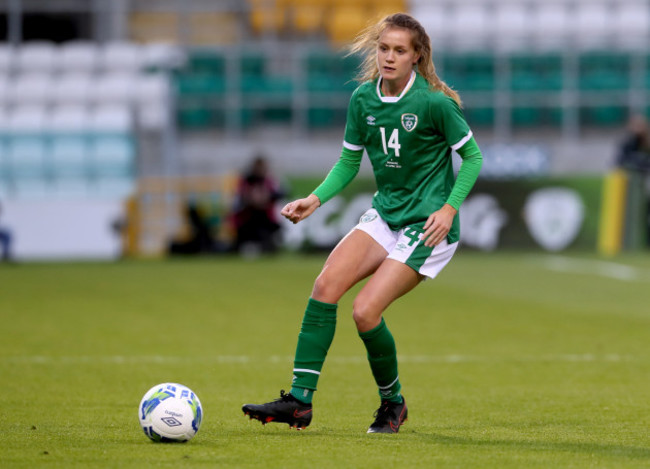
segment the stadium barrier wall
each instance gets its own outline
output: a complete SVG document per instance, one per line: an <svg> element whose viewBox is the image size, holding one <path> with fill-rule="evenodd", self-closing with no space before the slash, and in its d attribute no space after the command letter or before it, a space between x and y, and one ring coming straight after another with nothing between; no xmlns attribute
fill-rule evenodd
<svg viewBox="0 0 650 469"><path fill-rule="evenodd" d="M603 177L595 177L537 178L496 181L479 180L472 192L461 208L461 241L466 247L487 251L502 249L540 250L555 252L571 249L593 251L597 249L601 211L601 193L603 189ZM358 219L370 205L374 190L372 181L361 178L352 183L342 194L321 207L305 222L295 225L288 222L284 224L285 245L291 249L329 249L354 226ZM292 180L292 186L297 197L307 193L316 186L315 180Z"/></svg>

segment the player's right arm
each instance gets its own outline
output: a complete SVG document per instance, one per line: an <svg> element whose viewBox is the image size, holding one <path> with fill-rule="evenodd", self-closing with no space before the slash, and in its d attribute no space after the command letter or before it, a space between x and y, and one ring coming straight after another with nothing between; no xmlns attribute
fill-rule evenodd
<svg viewBox="0 0 650 469"><path fill-rule="evenodd" d="M363 150L354 150L344 147L339 160L334 166L325 179L308 197L290 202L282 209L281 214L295 224L311 215L321 204L328 201L342 190L352 181L359 171Z"/></svg>
<svg viewBox="0 0 650 469"><path fill-rule="evenodd" d="M308 197L290 202L282 209L281 214L295 224L311 215L321 204L325 203L339 193L352 181L359 171L364 148L362 144L350 143L363 141L363 135L359 130L358 119L361 114L358 110L357 89L352 95L348 109L344 141L340 157L325 179Z"/></svg>

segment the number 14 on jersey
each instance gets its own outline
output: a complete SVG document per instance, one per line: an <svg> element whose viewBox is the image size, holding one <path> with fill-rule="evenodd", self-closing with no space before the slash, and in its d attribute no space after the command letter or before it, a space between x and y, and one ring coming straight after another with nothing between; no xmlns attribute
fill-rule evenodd
<svg viewBox="0 0 650 469"><path fill-rule="evenodd" d="M399 157L400 153L399 151L401 147L399 140L399 133L397 128L393 129L387 142L386 137L386 127L380 127L380 130L382 141L383 150L385 155L388 155L388 149L390 148L394 150L395 156Z"/></svg>

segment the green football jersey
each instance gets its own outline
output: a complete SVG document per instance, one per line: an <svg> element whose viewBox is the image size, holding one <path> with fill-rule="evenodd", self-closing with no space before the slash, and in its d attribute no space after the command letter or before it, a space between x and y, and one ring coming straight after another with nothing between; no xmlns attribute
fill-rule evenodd
<svg viewBox="0 0 650 469"><path fill-rule="evenodd" d="M427 218L446 203L455 181L452 163L452 151L461 147L472 137L472 133L457 103L442 92L431 89L429 83L420 75L414 72L401 95L394 97L382 96L379 79L361 85L353 92L348 110L344 141L344 147L353 150L366 150L372 165L378 189L373 200L373 206L394 231L407 226L421 229ZM459 222L457 214L447 238L450 243L459 240Z"/></svg>

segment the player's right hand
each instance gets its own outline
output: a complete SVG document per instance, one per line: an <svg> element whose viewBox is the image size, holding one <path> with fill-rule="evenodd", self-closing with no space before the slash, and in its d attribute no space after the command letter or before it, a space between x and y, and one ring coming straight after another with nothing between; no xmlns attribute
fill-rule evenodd
<svg viewBox="0 0 650 469"><path fill-rule="evenodd" d="M298 199L285 205L281 211L281 215L288 219L295 224L311 215L320 205L320 200L314 194L310 194L307 198Z"/></svg>

